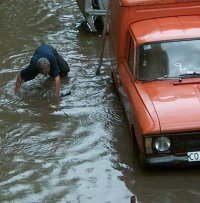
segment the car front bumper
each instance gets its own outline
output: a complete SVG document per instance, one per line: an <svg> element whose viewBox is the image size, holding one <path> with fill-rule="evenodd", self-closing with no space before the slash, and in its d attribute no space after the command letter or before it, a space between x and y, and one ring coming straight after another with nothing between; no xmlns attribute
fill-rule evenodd
<svg viewBox="0 0 200 203"><path fill-rule="evenodd" d="M140 155L140 159L143 164L145 165L154 166L158 165L163 166L176 166L193 165L198 165L200 164L200 160L199 162L189 162L188 160L188 156L186 155L179 156L173 155L151 156L151 157L143 155Z"/></svg>

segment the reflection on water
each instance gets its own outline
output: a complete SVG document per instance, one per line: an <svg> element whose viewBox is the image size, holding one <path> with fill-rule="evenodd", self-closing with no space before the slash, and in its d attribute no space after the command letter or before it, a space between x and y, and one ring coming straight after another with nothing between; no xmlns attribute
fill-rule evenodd
<svg viewBox="0 0 200 203"><path fill-rule="evenodd" d="M133 145L129 130L128 124L119 99L115 92L110 77L110 64L108 59L104 60L100 76L95 76L95 69L98 65L98 59L101 43L101 37L98 33L94 35L86 33L83 28L77 28L82 17L74 0L58 1L53 0L29 1L1 0L0 5L0 60L1 64L0 71L0 127L1 131L0 138L0 202L18 202L22 203L33 202L58 202L69 203L73 202L90 203L120 203L130 202L130 198L134 192L143 203L158 202L163 203L196 202L200 200L198 183L199 171L194 169L179 170L169 169L163 171L151 169L145 170L139 165L136 153L133 149ZM52 79L39 77L23 85L21 95L16 95L13 90L17 73L28 64L34 50L42 42L50 43L57 48L70 65L71 70L68 78L61 78L63 92L71 91L71 95L61 99L59 108L52 108ZM108 47L105 54L108 56Z"/></svg>
<svg viewBox="0 0 200 203"><path fill-rule="evenodd" d="M132 194L118 178L122 173L112 167L112 149L110 145L112 138L112 126L122 121L116 117L115 124L111 119L116 113L113 108L120 106L114 92L110 78L109 61L105 61L100 78L95 76L95 69L98 64L99 50L95 48L101 46L101 37L97 35L88 35L77 28L78 19L82 18L75 1L24 1L3 1L0 8L1 26L0 34L1 58L0 80L1 85L0 106L0 118L1 136L0 149L1 153L0 164L0 202L103 202L127 201ZM42 42L50 43L57 48L70 65L71 71L68 78L61 78L63 92L70 90L72 94L61 99L59 108L55 109L51 108L52 101L52 80L39 77L23 85L21 95L15 95L13 90L16 74L28 64L34 50Z"/></svg>

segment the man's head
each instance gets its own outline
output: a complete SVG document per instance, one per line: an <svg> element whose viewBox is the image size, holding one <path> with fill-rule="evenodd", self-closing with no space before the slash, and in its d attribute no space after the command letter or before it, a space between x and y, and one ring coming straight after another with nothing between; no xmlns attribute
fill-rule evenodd
<svg viewBox="0 0 200 203"><path fill-rule="evenodd" d="M50 71L50 63L48 59L44 58L40 58L37 63L37 67L40 73L44 75L47 75Z"/></svg>

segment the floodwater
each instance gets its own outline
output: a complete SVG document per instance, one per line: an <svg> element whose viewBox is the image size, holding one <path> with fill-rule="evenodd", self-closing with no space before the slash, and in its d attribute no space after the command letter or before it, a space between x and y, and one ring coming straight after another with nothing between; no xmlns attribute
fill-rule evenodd
<svg viewBox="0 0 200 203"><path fill-rule="evenodd" d="M128 125L120 100L114 89L110 75L111 71L108 56L108 44L106 44L105 55L100 76L96 76L95 71L98 65L102 39L100 33L91 34L81 25L82 17L76 4L75 0L42 0L38 1L20 0L0 0L0 93L0 202L23 203L61 203L129 203L131 195L135 194L142 203L200 203L200 189L199 185L200 173L199 168L177 168L157 169L143 168L139 163L136 152L133 147ZM38 77L22 86L20 95L15 95L14 88L16 76L22 68L26 67L36 47L42 43L48 43L54 46L68 62L71 69L68 78L61 78L62 92L71 91L71 95L61 98L59 107L53 109L55 102L53 98L53 81L49 78Z"/></svg>

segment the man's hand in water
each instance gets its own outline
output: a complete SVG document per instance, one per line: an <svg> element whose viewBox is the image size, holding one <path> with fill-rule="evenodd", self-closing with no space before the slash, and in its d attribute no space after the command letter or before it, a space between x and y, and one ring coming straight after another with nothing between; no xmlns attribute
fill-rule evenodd
<svg viewBox="0 0 200 203"><path fill-rule="evenodd" d="M60 76L58 75L59 76L55 77L55 94L54 94L57 100L58 98L59 100L60 94Z"/></svg>
<svg viewBox="0 0 200 203"><path fill-rule="evenodd" d="M19 92L21 85L24 81L22 78L20 74L17 76L15 87L15 89L14 89L16 93L20 93Z"/></svg>

